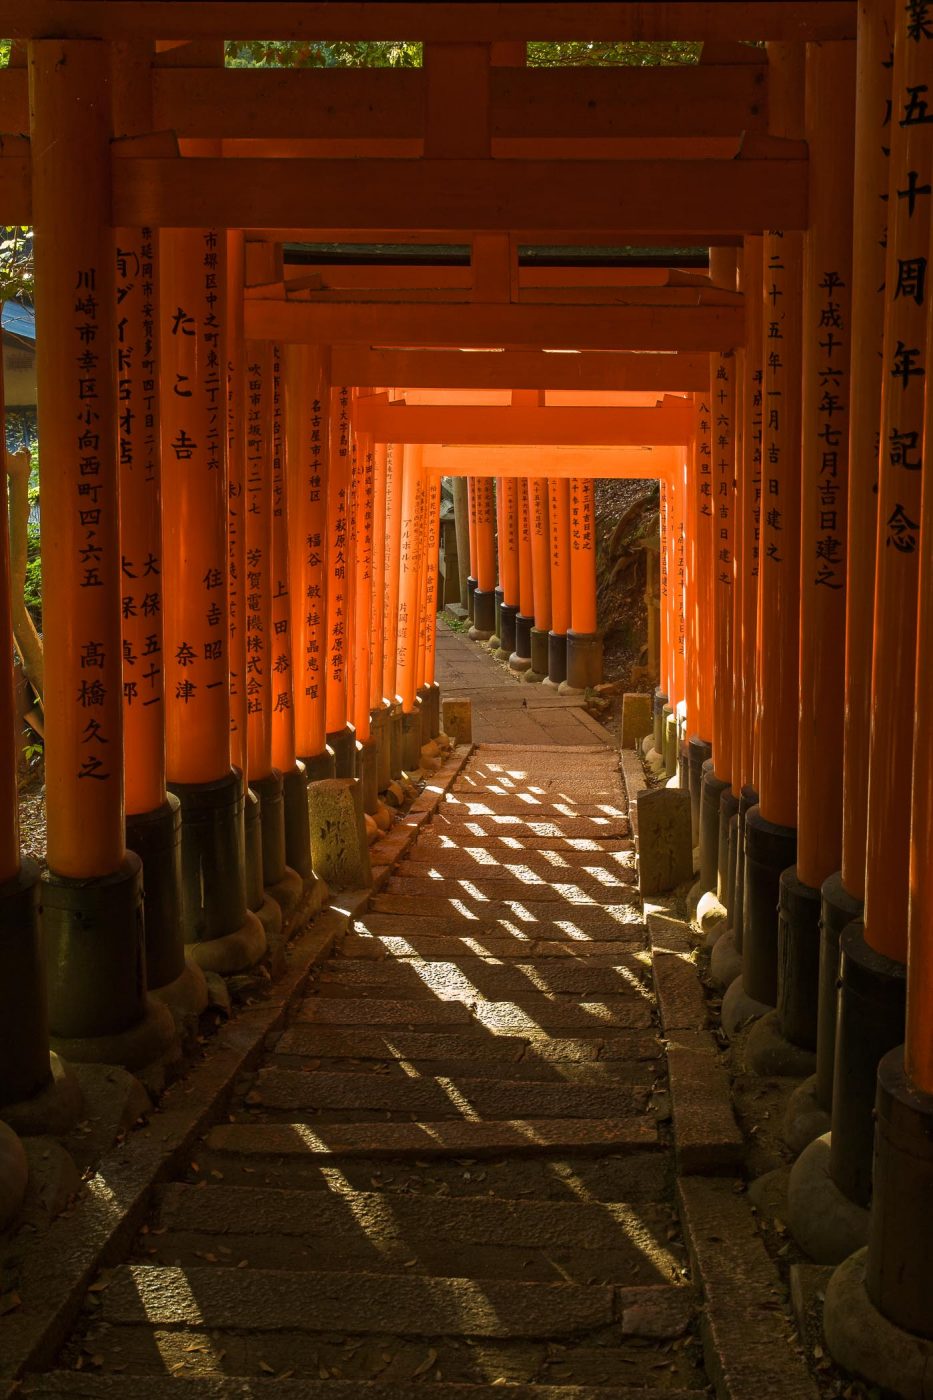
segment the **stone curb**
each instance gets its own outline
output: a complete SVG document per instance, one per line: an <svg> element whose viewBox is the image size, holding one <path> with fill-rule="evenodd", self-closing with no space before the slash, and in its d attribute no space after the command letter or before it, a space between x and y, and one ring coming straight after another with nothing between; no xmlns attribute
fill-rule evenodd
<svg viewBox="0 0 933 1400"><path fill-rule="evenodd" d="M705 1365L719 1400L817 1400L819 1391L811 1376L787 1311L780 1277L767 1252L739 1182L693 1178L678 1181L679 1210L694 1278L700 1281L704 1302L700 1323Z"/></svg>
<svg viewBox="0 0 933 1400"><path fill-rule="evenodd" d="M5 1397L13 1396L25 1371L48 1368L76 1322L88 1287L101 1268L120 1262L148 1212L153 1188L177 1173L203 1130L222 1113L238 1079L261 1058L266 1037L283 1026L289 1004L300 993L314 968L327 959L352 922L389 878L392 863L409 847L471 755L472 746L458 746L387 838L377 844L389 859L373 871L373 888L338 893L288 948L288 968L262 1001L243 1009L212 1039L205 1060L171 1086L147 1125L110 1150L86 1184L78 1205L58 1218L25 1257L19 1288L24 1304L0 1318L0 1369Z"/></svg>
<svg viewBox="0 0 933 1400"><path fill-rule="evenodd" d="M744 1161L744 1139L734 1116L729 1075L720 1062L716 1043L709 1031L705 1000L691 955L694 946L688 925L667 912L663 895L642 902L651 955L654 986L666 1049L677 1172L679 1176L734 1172ZM638 852L637 795L648 788L642 762L633 750L620 751L620 768L627 796L635 845Z"/></svg>

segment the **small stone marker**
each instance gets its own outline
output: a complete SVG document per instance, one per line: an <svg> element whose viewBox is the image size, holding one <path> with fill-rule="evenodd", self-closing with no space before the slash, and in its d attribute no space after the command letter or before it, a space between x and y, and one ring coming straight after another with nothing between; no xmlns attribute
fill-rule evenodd
<svg viewBox="0 0 933 1400"><path fill-rule="evenodd" d="M472 726L471 703L470 699L443 699L442 704L442 729L455 745L472 743Z"/></svg>
<svg viewBox="0 0 933 1400"><path fill-rule="evenodd" d="M365 889L373 883L362 803L362 787L356 779L323 779L308 785L308 792L312 861L314 872L334 888Z"/></svg>
<svg viewBox="0 0 933 1400"><path fill-rule="evenodd" d="M624 693L622 699L622 723L621 746L624 749L634 748L641 739L651 732L653 727L652 698L649 694L639 693Z"/></svg>
<svg viewBox="0 0 933 1400"><path fill-rule="evenodd" d="M642 791L637 797L639 888L643 895L670 890L692 877L693 869L690 795L685 789L667 787Z"/></svg>

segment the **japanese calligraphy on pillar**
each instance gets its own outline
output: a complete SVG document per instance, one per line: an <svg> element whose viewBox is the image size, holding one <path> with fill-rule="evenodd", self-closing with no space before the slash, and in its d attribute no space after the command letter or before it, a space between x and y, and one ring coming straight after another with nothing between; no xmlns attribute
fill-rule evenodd
<svg viewBox="0 0 933 1400"><path fill-rule="evenodd" d="M157 285L157 235L151 228L118 231L116 254L117 385L121 500L121 610L123 621L123 684L126 761L126 804L129 812L151 811L164 800L164 760L163 743L161 455L158 382Z"/></svg>
<svg viewBox="0 0 933 1400"><path fill-rule="evenodd" d="M713 528L715 551L715 576L718 586L730 588L734 585L733 521L735 492L735 356L731 352L713 356L712 370L713 454Z"/></svg>
<svg viewBox="0 0 933 1400"><path fill-rule="evenodd" d="M928 5L913 2L903 6L896 43L896 61L892 99L892 120L898 130L892 134L888 214L888 242L886 259L883 415L881 434L880 535L888 555L913 556L911 567L916 567L919 533L924 400L926 380L926 334L933 153L933 101L930 78L933 55L933 20Z"/></svg>
<svg viewBox="0 0 933 1400"><path fill-rule="evenodd" d="M334 732L346 725L346 658L349 591L348 586L349 537L348 514L350 475L350 388L344 386L330 390L331 476L328 495L329 577L326 603L327 609L328 654L326 691L328 732Z"/></svg>
<svg viewBox="0 0 933 1400"><path fill-rule="evenodd" d="M811 357L811 372L815 381L808 389L815 397L813 417L807 416L817 441L810 449L815 451L818 468L815 499L803 502L804 508L815 515L816 528L812 558L806 562L815 584L836 591L845 587L846 461L848 446L848 418L849 310L848 275L844 279L836 268L821 269L818 285L820 295L815 313L817 325L808 329L817 331L818 358Z"/></svg>
<svg viewBox="0 0 933 1400"><path fill-rule="evenodd" d="M751 577L757 578L759 574L760 558L763 440L763 371L760 364L752 371L751 430L749 440L751 448L751 515L752 521L751 556L749 572Z"/></svg>
<svg viewBox="0 0 933 1400"><path fill-rule="evenodd" d="M712 423L710 402L704 398L697 404L697 424L695 449L697 465L696 480L698 496L697 508L699 521L711 522L713 517Z"/></svg>
<svg viewBox="0 0 933 1400"><path fill-rule="evenodd" d="M271 763L271 625L273 393L271 347L262 342L246 344L246 455L244 496L246 529L245 623L247 656L246 673L250 779L267 776Z"/></svg>
<svg viewBox="0 0 933 1400"><path fill-rule="evenodd" d="M796 548L797 520L797 482L799 478L799 397L800 237L772 230L765 236L763 384L763 453L762 476L763 498L759 547L763 563L779 568Z"/></svg>
<svg viewBox="0 0 933 1400"><path fill-rule="evenodd" d="M324 606L325 556L324 460L325 406L320 396L311 401L306 444L307 474L306 501L311 508L308 513L308 528L304 536L305 584L303 599L304 612L303 691L308 700L317 701L322 694L323 677L322 673L325 627Z"/></svg>
<svg viewBox="0 0 933 1400"><path fill-rule="evenodd" d="M271 348L272 376L272 514L271 624L270 654L272 689L271 697L273 720L273 765L282 771L292 770L295 760L295 739L292 678L291 610L289 576L288 497L285 464L285 392L281 347L274 343Z"/></svg>

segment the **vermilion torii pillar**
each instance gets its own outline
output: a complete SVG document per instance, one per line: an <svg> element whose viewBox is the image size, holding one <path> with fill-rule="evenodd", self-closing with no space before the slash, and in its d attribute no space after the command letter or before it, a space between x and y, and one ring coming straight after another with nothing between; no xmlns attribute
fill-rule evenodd
<svg viewBox="0 0 933 1400"><path fill-rule="evenodd" d="M388 444L376 442L374 450L373 475L373 524L371 614L372 655L370 677L370 726L378 744L378 792L385 792L391 777L389 720L389 700L384 694L383 677L385 658L385 623L384 616L386 585L386 533Z"/></svg>
<svg viewBox="0 0 933 1400"><path fill-rule="evenodd" d="M501 592L497 629L498 647L494 637L489 644L494 647L497 658L507 662L515 649L516 621L519 610L519 576L520 566L519 543L519 507L518 480L512 476L498 478L496 484L498 535L499 588Z"/></svg>
<svg viewBox="0 0 933 1400"><path fill-rule="evenodd" d="M527 480L517 479L519 590L519 607L515 622L515 647L509 659L510 668L517 673L526 673L531 668L531 630L534 624L534 600L532 566L531 529Z"/></svg>
<svg viewBox="0 0 933 1400"><path fill-rule="evenodd" d="M476 568L476 502L475 481L471 476L467 481L468 520L469 534L469 568L467 580L467 598L466 602L468 619L472 622L474 614L473 596L477 587Z"/></svg>
<svg viewBox="0 0 933 1400"><path fill-rule="evenodd" d="M422 463L422 447L405 445L403 453L401 524L399 567L399 598L396 661L396 689L402 704L402 767L407 773L419 769L422 741L421 720L417 697L417 657L421 604L419 590L425 509L426 484Z"/></svg>
<svg viewBox="0 0 933 1400"><path fill-rule="evenodd" d="M495 592L496 570L495 557L493 484L491 478L471 478L471 489L474 506L473 520L476 564L476 587L473 591L473 624L469 633L470 638L477 641L489 641L493 635L495 624Z"/></svg>
<svg viewBox="0 0 933 1400"><path fill-rule="evenodd" d="M602 637L597 628L595 492L593 479L573 477L569 483L570 591L570 626L567 633L567 676L559 688L562 693L580 693L598 683L602 676Z"/></svg>
<svg viewBox="0 0 933 1400"><path fill-rule="evenodd" d="M327 743L334 753L336 777L356 777L356 735L348 717L347 698L347 675L349 636L349 566L350 414L351 391L348 386L331 387L329 398L329 467L327 501L328 550L326 604L327 632L326 712L327 718Z"/></svg>
<svg viewBox="0 0 933 1400"><path fill-rule="evenodd" d="M910 804L900 776L910 770L913 746L917 608L921 546L920 507L929 292L926 274L931 225L930 182L916 173L930 170L933 153L933 125L928 108L916 106L930 73L933 38L925 25L916 25L908 7L895 6L885 277L877 531L864 918L847 925L840 938L840 980L828 1176L825 1171L825 1138L812 1144L794 1167L797 1182L818 1171L826 1183L827 1205L840 1208L848 1228L827 1239L822 1228L826 1210L792 1213L791 1225L826 1262L835 1262L866 1239L872 1184L872 1144L876 1070L881 1057L903 1040L907 949Z"/></svg>
<svg viewBox="0 0 933 1400"><path fill-rule="evenodd" d="M546 478L529 478L525 484L528 496L534 624L530 631L530 647L531 665L522 678L528 682L543 682L548 673L548 634L551 624L551 593L548 482Z"/></svg>
<svg viewBox="0 0 933 1400"><path fill-rule="evenodd" d="M160 1058L175 1037L171 1012L146 996L141 862L125 849L124 820L121 577L118 478L118 408L115 370L116 306L114 234L110 226L111 54L106 43L44 40L29 45L29 67L40 435L47 463L41 523L44 572L47 836L49 871L44 878L43 925L49 960L49 1022L54 1043L73 1058L141 1066Z"/></svg>
<svg viewBox="0 0 933 1400"><path fill-rule="evenodd" d="M786 1073L807 1074L814 1066L817 1032L822 882L838 867L841 856L845 647L846 534L850 387L853 175L854 171L855 45L848 42L807 47L806 118L811 160L811 225L804 239L803 362L797 860L780 877L778 1009L751 1032L747 1062L771 1072L778 1061Z"/></svg>
<svg viewBox="0 0 933 1400"><path fill-rule="evenodd" d="M694 502L695 529L692 544L694 568L693 573L694 582L690 594L692 606L689 621L695 660L695 686L687 724L692 731L688 740L689 758L689 782L694 829L698 837L702 788L703 767L712 755L713 663L713 487L711 398L707 395L693 395L697 413L695 434L691 451L691 470L689 478Z"/></svg>
<svg viewBox="0 0 933 1400"><path fill-rule="evenodd" d="M544 684L555 689L567 679L567 634L571 625L570 517L570 479L548 478L551 581L551 627L548 645L548 674Z"/></svg>
<svg viewBox="0 0 933 1400"><path fill-rule="evenodd" d="M186 962L181 901L181 820L179 799L166 791L162 583L162 476L160 340L159 231L149 227L116 230L117 358L121 540L126 841L143 862L145 889L146 973L149 990L179 1012L200 1013L208 1003L205 975L194 961ZM113 110L117 136L145 135L153 130L151 65L154 46L146 42L116 45L113 54Z"/></svg>
<svg viewBox="0 0 933 1400"><path fill-rule="evenodd" d="M334 758L326 743L325 677L327 653L325 593L326 589L328 425L328 391L323 350L316 346L295 345L286 350L286 458L290 517L289 590L293 602L292 649L296 747L310 782L334 776Z"/></svg>
<svg viewBox="0 0 933 1400"><path fill-rule="evenodd" d="M802 234L771 230L764 237L763 455L759 590L761 646L759 656L759 805L747 811L745 827L745 922L743 930L743 975L732 983L723 1001L723 1024L728 1034L755 1016L761 1016L777 1004L778 943L777 900L781 872L794 862L796 851L800 533L801 335L803 272ZM773 113L781 135L799 135L803 121L804 57L802 45L768 45Z"/></svg>

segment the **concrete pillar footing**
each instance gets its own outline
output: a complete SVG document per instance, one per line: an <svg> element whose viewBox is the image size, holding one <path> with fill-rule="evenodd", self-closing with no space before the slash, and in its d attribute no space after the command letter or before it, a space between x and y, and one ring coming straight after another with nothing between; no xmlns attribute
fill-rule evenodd
<svg viewBox="0 0 933 1400"><path fill-rule="evenodd" d="M477 587L473 594L473 623L468 634L471 640L478 642L487 642L493 637L495 630L495 614L496 602L494 590L482 590Z"/></svg>
<svg viewBox="0 0 933 1400"><path fill-rule="evenodd" d="M868 1209L855 1203L839 1188L831 1173L831 1133L826 1133L810 1142L793 1165L788 1184L787 1223L799 1248L818 1264L837 1264L868 1243L870 1213Z"/></svg>
<svg viewBox="0 0 933 1400"><path fill-rule="evenodd" d="M735 945L735 935L733 930L727 928L717 940L712 949L709 968L709 978L717 987L728 988L742 973L742 955Z"/></svg>
<svg viewBox="0 0 933 1400"><path fill-rule="evenodd" d="M499 641L499 646L495 654L498 659L508 661L516 649L518 605L503 602L500 607L499 618L500 623L498 631Z"/></svg>
<svg viewBox="0 0 933 1400"><path fill-rule="evenodd" d="M304 890L304 882L300 874L290 867L286 866L281 878L265 887L265 896L279 905L283 925L287 924L291 916L300 904Z"/></svg>
<svg viewBox="0 0 933 1400"><path fill-rule="evenodd" d="M831 1128L831 1114L820 1101L817 1077L815 1073L803 1081L795 1090L787 1106L783 1122L782 1135L785 1144L797 1156L816 1138L828 1133Z"/></svg>
<svg viewBox="0 0 933 1400"><path fill-rule="evenodd" d="M210 941L237 932L243 924L247 908L246 888L247 872L243 776L239 771L232 769L221 778L205 783L171 783L171 789L180 800L182 827L182 926L186 945ZM208 971L211 965L199 957L195 960Z"/></svg>
<svg viewBox="0 0 933 1400"><path fill-rule="evenodd" d="M824 1335L833 1360L844 1369L889 1394L908 1400L929 1400L929 1378L933 1371L933 1340L908 1332L885 1317L870 1299L866 1287L868 1249L861 1249L838 1267L831 1277L826 1292L823 1315Z"/></svg>
<svg viewBox="0 0 933 1400"><path fill-rule="evenodd" d="M200 1015L207 1007L209 999L209 992L204 972L199 965L189 958L184 958L182 971L175 979L163 986L149 989L149 994L153 999L167 1006L177 1020Z"/></svg>
<svg viewBox="0 0 933 1400"><path fill-rule="evenodd" d="M12 1223L19 1211L25 1197L29 1176L29 1164L25 1149L14 1131L7 1125L0 1121L0 1231L4 1230Z"/></svg>
<svg viewBox="0 0 933 1400"><path fill-rule="evenodd" d="M816 1060L814 1051L803 1048L792 1042L783 1032L779 1012L775 1009L757 1020L750 1030L744 1049L745 1071L765 1077L805 1078L814 1073Z"/></svg>
<svg viewBox="0 0 933 1400"><path fill-rule="evenodd" d="M749 995L745 988L744 974L732 982L723 998L721 1009L721 1027L728 1040L732 1040L741 1029L773 1010L774 1007L759 1001Z"/></svg>
<svg viewBox="0 0 933 1400"><path fill-rule="evenodd" d="M548 688L557 690L561 684L567 679L567 634L561 634L550 631L548 635L548 663L547 678L544 683Z"/></svg>
<svg viewBox="0 0 933 1400"><path fill-rule="evenodd" d="M184 933L182 922L181 868L181 815L179 798L169 792L163 805L146 813L127 814L125 824L126 844L141 860L143 867L145 906L145 943L147 984L150 992L171 986L185 974Z"/></svg>
<svg viewBox="0 0 933 1400"><path fill-rule="evenodd" d="M0 1121L7 1123L19 1136L61 1136L69 1132L82 1117L84 1110L83 1093L76 1077L66 1062L55 1053L46 1051L50 1074L47 1082L29 1097L0 1105Z"/></svg>
<svg viewBox="0 0 933 1400"><path fill-rule="evenodd" d="M561 693L582 692L600 683L603 672L603 639L601 634L596 633L588 634L577 632L571 629L566 635L566 690L561 686Z"/></svg>
<svg viewBox="0 0 933 1400"><path fill-rule="evenodd" d="M186 954L206 972L210 971L225 975L232 975L249 970L260 961L267 949L267 941L264 923L255 911L247 910L243 922L240 927L222 936L186 945ZM264 900L261 910L266 906ZM274 905L274 900L267 903Z"/></svg>
<svg viewBox="0 0 933 1400"><path fill-rule="evenodd" d="M419 770L422 742L422 726L420 710L416 705L412 711L403 711L401 726L402 741L401 752L401 768L404 773L411 774Z"/></svg>
<svg viewBox="0 0 933 1400"><path fill-rule="evenodd" d="M132 1025L122 1030L94 1036L50 1036L51 1047L59 1055L72 1062L117 1065L134 1072L177 1057L178 1039L174 1018L168 1006L148 996L144 1001L143 1016Z"/></svg>

